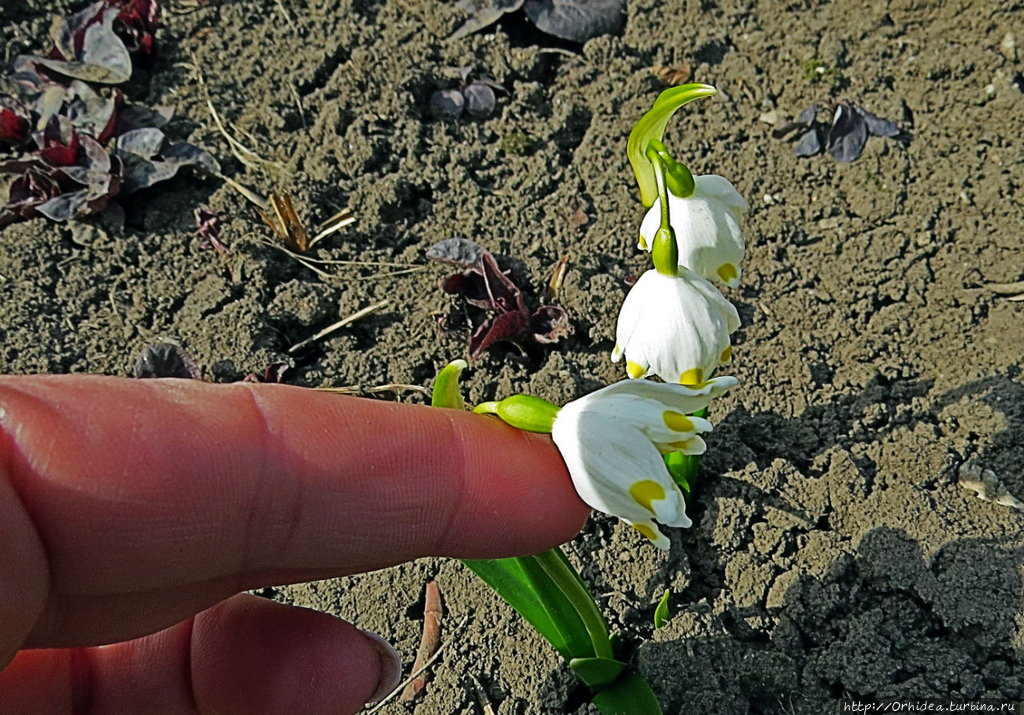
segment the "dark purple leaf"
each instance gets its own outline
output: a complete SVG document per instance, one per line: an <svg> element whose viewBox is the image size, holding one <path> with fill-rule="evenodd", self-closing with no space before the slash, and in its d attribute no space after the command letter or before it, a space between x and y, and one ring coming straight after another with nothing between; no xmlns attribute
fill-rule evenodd
<svg viewBox="0 0 1024 715"><path fill-rule="evenodd" d="M462 89L462 94L465 99L466 107L466 111L472 116L479 118L487 117L491 115L494 109L496 101L494 90L489 86L481 82L473 82Z"/></svg>
<svg viewBox="0 0 1024 715"><path fill-rule="evenodd" d="M523 4L523 0L460 0L457 6L471 15L469 19L449 37L450 41L461 39L494 23L505 14L519 9Z"/></svg>
<svg viewBox="0 0 1024 715"><path fill-rule="evenodd" d="M151 159L160 153L167 136L160 129L153 127L136 129L125 133L118 137L116 143L116 151L134 154L145 159Z"/></svg>
<svg viewBox="0 0 1024 715"><path fill-rule="evenodd" d="M443 282L442 288L447 294L460 296L474 306L489 310L495 309L482 274L475 271L465 271L467 272L452 275Z"/></svg>
<svg viewBox="0 0 1024 715"><path fill-rule="evenodd" d="M476 359L489 347L495 343L503 340L517 342L524 329L528 324L528 317L518 311L500 314L486 321L475 330L470 341L470 355L472 359Z"/></svg>
<svg viewBox="0 0 1024 715"><path fill-rule="evenodd" d="M262 375L255 373L251 373L241 380L247 382L278 384L284 383L287 374L291 368L287 363L281 361L272 363L266 367Z"/></svg>
<svg viewBox="0 0 1024 715"><path fill-rule="evenodd" d="M468 239L462 238L450 238L441 241L429 248L425 254L428 259L454 264L469 269L479 263L481 256L486 250L478 244Z"/></svg>
<svg viewBox="0 0 1024 715"><path fill-rule="evenodd" d="M105 142L113 133L116 109L116 101L113 95L104 97L87 84L79 80L74 80L65 93L63 114L68 117L74 127L81 132L91 135L101 142Z"/></svg>
<svg viewBox="0 0 1024 715"><path fill-rule="evenodd" d="M115 153L124 163L124 184L120 192L126 195L171 178L183 167L197 168L212 174L219 172L219 166L214 158L206 152L186 142L175 142L168 140L162 131L156 128L144 128L131 131L117 138Z"/></svg>
<svg viewBox="0 0 1024 715"><path fill-rule="evenodd" d="M69 77L102 84L121 84L131 77L131 59L127 48L112 28L120 10L116 8L105 8L97 16L94 11L98 6L102 8L103 3L96 3L66 21L57 50L64 59L35 58L35 63L53 72ZM79 32L80 19L93 12L84 29Z"/></svg>
<svg viewBox="0 0 1024 715"><path fill-rule="evenodd" d="M582 42L601 35L617 32L625 25L625 0L527 0L524 5L525 12L532 22L542 31L560 38L576 42Z"/></svg>
<svg viewBox="0 0 1024 715"><path fill-rule="evenodd" d="M64 193L50 200L36 206L38 213L54 221L63 222L87 213L86 209L89 202L88 192L83 190L68 193Z"/></svg>
<svg viewBox="0 0 1024 715"><path fill-rule="evenodd" d="M808 125L814 121L817 111L817 107L813 105L803 110L794 121L795 124Z"/></svg>
<svg viewBox="0 0 1024 715"><path fill-rule="evenodd" d="M13 96L5 95L0 95L0 141L18 144L24 143L30 137L30 127L31 113L28 107L18 99Z"/></svg>
<svg viewBox="0 0 1024 715"><path fill-rule="evenodd" d="M204 249L216 249L223 252L227 252L227 247L218 240L222 226L222 221L219 215L207 206L201 206L194 210L197 227L196 232L200 240L200 247Z"/></svg>
<svg viewBox="0 0 1024 715"><path fill-rule="evenodd" d="M152 127L161 128L165 126L173 116L174 110L168 107L157 107L151 108L135 104L124 106L117 112L117 116L114 134L118 136L137 129Z"/></svg>
<svg viewBox="0 0 1024 715"><path fill-rule="evenodd" d="M558 306L546 305L538 308L530 318L530 330L535 341L541 344L551 344L574 333L574 328L569 322L568 315L564 309Z"/></svg>
<svg viewBox="0 0 1024 715"><path fill-rule="evenodd" d="M431 95L430 102L430 113L436 119L444 121L450 121L458 119L462 114L465 103L465 99L460 91L453 89L437 90Z"/></svg>
<svg viewBox="0 0 1024 715"><path fill-rule="evenodd" d="M515 285L498 267L492 255L485 250L481 257L480 266L477 270L483 274L487 290L495 310L499 312L517 312L526 313L521 293Z"/></svg>
<svg viewBox="0 0 1024 715"><path fill-rule="evenodd" d="M861 108L858 108L863 117L868 133L874 136L890 138L897 136L900 132L898 125L893 121L881 118Z"/></svg>
<svg viewBox="0 0 1024 715"><path fill-rule="evenodd" d="M867 128L863 116L855 109L849 105L841 103L837 106L828 137L828 150L830 154L838 163L849 163L854 161L861 155L867 139Z"/></svg>
<svg viewBox="0 0 1024 715"><path fill-rule="evenodd" d="M163 342L146 345L142 350L134 366L134 377L139 378L168 378L201 379L201 372L192 357L182 348L178 345L170 342Z"/></svg>
<svg viewBox="0 0 1024 715"><path fill-rule="evenodd" d="M820 132L817 127L812 127L805 132L800 138L793 150L794 155L800 157L809 157L818 154L821 150Z"/></svg>

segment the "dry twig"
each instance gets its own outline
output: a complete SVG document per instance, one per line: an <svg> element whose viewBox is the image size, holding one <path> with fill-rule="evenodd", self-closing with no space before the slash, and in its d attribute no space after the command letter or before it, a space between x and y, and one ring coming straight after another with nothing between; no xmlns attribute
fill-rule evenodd
<svg viewBox="0 0 1024 715"><path fill-rule="evenodd" d="M440 647L442 611L441 596L436 581L432 580L427 583L425 588L424 621L420 645L412 667L414 671L421 669L424 663L430 660ZM427 683L428 673L424 671L406 685L399 699L401 703L411 701L425 689Z"/></svg>
<svg viewBox="0 0 1024 715"><path fill-rule="evenodd" d="M314 335L292 346L287 352L290 354L294 354L303 348L319 340L341 328L346 326L386 306L390 302L386 299L375 304L368 306L325 328Z"/></svg>

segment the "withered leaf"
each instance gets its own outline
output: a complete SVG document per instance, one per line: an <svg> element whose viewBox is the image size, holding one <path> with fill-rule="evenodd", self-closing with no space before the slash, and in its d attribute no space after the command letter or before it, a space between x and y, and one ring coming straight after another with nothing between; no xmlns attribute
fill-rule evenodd
<svg viewBox="0 0 1024 715"><path fill-rule="evenodd" d="M683 63L677 66L669 66L657 65L650 68L650 71L657 77L666 84L674 86L685 84L691 80L693 74L691 65L688 61L684 61Z"/></svg>
<svg viewBox="0 0 1024 715"><path fill-rule="evenodd" d="M859 108L865 122L869 134L879 137L889 138L897 136L900 132L898 125L893 121L877 117L877 116L866 110Z"/></svg>
<svg viewBox="0 0 1024 715"><path fill-rule="evenodd" d="M476 243L466 239L453 238L440 242L427 251L428 258L456 265L466 270L446 278L442 285L446 293L460 296L472 305L497 313L475 328L470 340L470 356L475 359L490 346L502 340L514 343L533 360L538 361L542 354L542 346L552 343L573 332L565 311L557 306L542 306L532 313L527 309L521 292L508 275L501 271L492 255Z"/></svg>
<svg viewBox="0 0 1024 715"><path fill-rule="evenodd" d="M471 15L449 38L449 41L455 41L487 27L497 21L505 14L519 9L523 4L524 0L460 0L457 6Z"/></svg>
<svg viewBox="0 0 1024 715"><path fill-rule="evenodd" d="M814 126L803 133L793 150L794 155L800 157L809 157L818 154L821 150L821 142L819 130Z"/></svg>
<svg viewBox="0 0 1024 715"><path fill-rule="evenodd" d="M560 38L576 42L582 42L601 35L613 33L621 30L625 22L625 0L525 0L524 10L532 22L542 31Z"/></svg>
<svg viewBox="0 0 1024 715"><path fill-rule="evenodd" d="M193 358L180 346L171 342L159 342L145 346L136 360L133 371L136 378L168 378L201 379L201 373Z"/></svg>
<svg viewBox="0 0 1024 715"><path fill-rule="evenodd" d="M481 255L487 250L478 244L468 239L462 238L449 238L441 241L430 247L426 252L426 257L431 260L439 261L461 266L469 269L479 262Z"/></svg>
<svg viewBox="0 0 1024 715"><path fill-rule="evenodd" d="M856 108L841 102L837 107L828 136L828 153L839 163L849 163L855 161L862 154L867 138L867 127L862 114Z"/></svg>
<svg viewBox="0 0 1024 715"><path fill-rule="evenodd" d="M131 77L131 58L127 48L114 31L113 27L120 11L112 6L102 10L103 2L92 5L68 20L61 34L62 41L58 49L65 59L33 58L35 63L55 73L81 80L103 84L122 84ZM78 29L70 26L72 21L79 22L89 11L94 11L81 35L81 48L76 47ZM97 17L96 10L101 10L97 20L91 21Z"/></svg>

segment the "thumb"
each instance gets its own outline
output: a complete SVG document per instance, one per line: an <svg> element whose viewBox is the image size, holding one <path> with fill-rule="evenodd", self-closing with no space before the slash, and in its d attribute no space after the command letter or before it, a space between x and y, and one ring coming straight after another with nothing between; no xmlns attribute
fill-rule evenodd
<svg viewBox="0 0 1024 715"><path fill-rule="evenodd" d="M129 712L161 712L175 715L291 715L296 712L339 715L356 713L368 702L382 698L399 683L402 668L395 651L380 638L326 614L241 593L184 622L151 635L113 645L75 649L23 650L0 675L0 701L7 712L53 715L88 712L100 715Z"/></svg>

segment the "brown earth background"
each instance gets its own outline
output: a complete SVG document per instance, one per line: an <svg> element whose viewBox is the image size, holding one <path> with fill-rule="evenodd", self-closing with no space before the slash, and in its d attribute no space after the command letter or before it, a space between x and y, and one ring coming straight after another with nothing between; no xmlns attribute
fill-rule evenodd
<svg viewBox="0 0 1024 715"><path fill-rule="evenodd" d="M630 0L624 32L577 45L558 42L515 18L455 43L444 40L465 18L455 6L429 0L227 0L197 9L172 1L166 8L157 64L126 87L132 100L176 108L169 132L214 152L228 175L262 193L287 190L310 225L350 206L358 221L314 248L316 258L416 264L418 272L385 266L330 266L325 278L257 241L273 237L246 200L218 179L183 176L130 198L123 236L88 223L23 222L0 233L0 367L5 373L129 373L140 348L155 339L176 338L215 381L235 380L278 359L292 360L291 382L309 386L427 384L448 360L466 356L467 327L480 318L439 291L443 267L425 262L425 248L446 237L468 236L491 250L538 305L555 263L566 254L570 264L560 299L577 330L536 366L502 345L475 361L464 382L473 403L521 391L561 403L623 376L608 358L626 277L646 268L634 240L642 209L624 153L628 131L665 86L648 68L690 63L695 81L715 84L723 93L679 112L665 143L697 173L719 173L732 180L751 205L744 224L748 245L743 286L729 294L742 315L731 371L741 384L713 406L714 431L691 513L694 528L672 533L673 551L660 554L615 520L596 516L567 548L669 713L821 713L842 695L1024 698L1023 515L957 486L965 462L991 469L1008 492L1024 499L1024 305L997 296L984 286L1023 278L1021 189L1024 140L1024 7L1009 1L773 2ZM420 637L423 583L435 576L444 596L448 645L425 697L417 705L388 705L384 713L480 713L468 675L479 677L499 713L588 713L573 679L550 648L457 562L427 559L369 575L263 591L264 595L329 611L384 635L411 664ZM900 140L871 139L860 161L842 166L825 156L797 160L760 115L788 116L845 99L901 124ZM53 0L6 0L0 7L0 37L8 61L20 52L44 52L50 19L79 7ZM459 85L455 69L464 65L504 86L491 118L438 122L427 109L433 90ZM207 111L197 66L219 113L274 167L255 171L234 160ZM224 216L228 260L198 247L192 210L203 202ZM388 297L388 306L290 359L287 348L340 318ZM668 587L674 616L665 629L652 630L654 603ZM439 329L437 316L450 314L449 333ZM829 71L807 72L810 59Z"/></svg>

